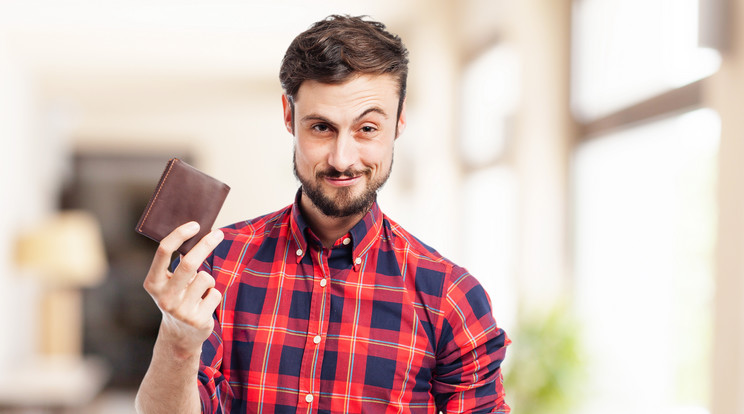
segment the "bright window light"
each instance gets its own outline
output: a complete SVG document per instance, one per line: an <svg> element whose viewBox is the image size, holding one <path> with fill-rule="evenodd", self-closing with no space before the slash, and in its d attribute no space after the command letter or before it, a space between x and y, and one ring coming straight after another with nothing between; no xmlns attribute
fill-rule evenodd
<svg viewBox="0 0 744 414"><path fill-rule="evenodd" d="M702 109L598 138L584 145L577 151L574 174L575 192L575 290L577 307L583 321L589 378L584 409L579 413L706 414L708 405L709 363L712 311L713 267L716 221L715 186L720 120L714 111Z"/></svg>
<svg viewBox="0 0 744 414"><path fill-rule="evenodd" d="M589 121L661 92L684 85L712 74L720 66L720 56L716 51L699 47L698 0L583 0L574 2L573 25L573 106L576 116L582 121Z"/></svg>

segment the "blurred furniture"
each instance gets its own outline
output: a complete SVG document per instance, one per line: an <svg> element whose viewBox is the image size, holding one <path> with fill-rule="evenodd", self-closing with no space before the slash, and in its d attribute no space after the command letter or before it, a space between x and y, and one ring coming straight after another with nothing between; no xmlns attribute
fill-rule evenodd
<svg viewBox="0 0 744 414"><path fill-rule="evenodd" d="M109 375L107 364L96 358L82 358L58 356L41 356L29 361L18 361L10 366L5 372L0 372L0 413L38 413L42 412L55 413L78 413L97 396Z"/></svg>
<svg viewBox="0 0 744 414"><path fill-rule="evenodd" d="M65 211L57 214L34 229L20 236L17 245L16 258L19 266L30 271L39 282L43 291L40 310L39 352L44 355L82 356L82 295L81 288L94 286L102 281L107 268L100 227L93 216L83 211Z"/></svg>
<svg viewBox="0 0 744 414"><path fill-rule="evenodd" d="M83 356L82 347L83 330L82 289L100 284L106 274L107 265L99 222L88 212L71 210L58 213L19 236L16 247L16 264L39 283L40 291L40 301L38 309L38 346L31 359L14 361L9 368L0 374L0 412L9 409L41 409L51 412L69 412L89 402L99 393L109 376L108 367L102 360Z"/></svg>
<svg viewBox="0 0 744 414"><path fill-rule="evenodd" d="M118 150L114 151L98 151L89 150L75 153L72 158L72 171L60 196L59 205L62 210L84 210L94 215L99 221L106 252L108 271L103 281L94 287L83 289L83 352L103 357L112 369L107 387L130 392L137 389L148 367L162 316L160 311L142 285L158 243L136 233L134 229L155 187L168 159L174 156L183 157L187 162L195 160L189 154Z"/></svg>

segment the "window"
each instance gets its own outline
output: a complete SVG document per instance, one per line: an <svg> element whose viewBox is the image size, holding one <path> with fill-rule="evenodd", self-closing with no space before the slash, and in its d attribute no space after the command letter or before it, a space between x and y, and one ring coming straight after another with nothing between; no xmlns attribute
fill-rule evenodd
<svg viewBox="0 0 744 414"><path fill-rule="evenodd" d="M698 0L575 0L574 4L573 55L573 65L572 104L577 117L583 121L595 119L634 103L707 76L714 72L720 63L720 57L716 51L699 47Z"/></svg>
<svg viewBox="0 0 744 414"><path fill-rule="evenodd" d="M708 392L716 220L716 176L720 120L715 112L701 108L700 80L716 71L721 60L717 52L699 47L699 9L697 0L574 0L572 104L576 118L584 123L573 163L574 209L574 288L577 311L583 323L588 363L585 402L579 413L619 413L624 412L698 414L708 413Z"/></svg>
<svg viewBox="0 0 744 414"><path fill-rule="evenodd" d="M710 337L712 314L713 261L716 223L715 190L716 155L720 127L717 115L711 110L699 110L600 137L586 144L576 153L575 176L576 239L575 290L578 311L584 324L585 344L589 365L586 413L625 413L630 408L618 402L628 402L636 413L706 413Z"/></svg>

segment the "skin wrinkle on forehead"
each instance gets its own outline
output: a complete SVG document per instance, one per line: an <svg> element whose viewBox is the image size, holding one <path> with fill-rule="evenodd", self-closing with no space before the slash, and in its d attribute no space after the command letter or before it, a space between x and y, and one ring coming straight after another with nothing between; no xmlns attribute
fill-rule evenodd
<svg viewBox="0 0 744 414"><path fill-rule="evenodd" d="M332 86L340 86L337 88L326 89L323 93L327 106L320 102L315 103L321 113L315 113L326 119L329 117L322 114L326 111L324 107L329 106L333 113L337 107L343 107L355 109L349 112L362 112L358 117L362 117L370 108L376 107L386 120L390 118L383 108L389 105L386 105L388 99L394 98L395 105L393 107L397 108L399 99L396 80L390 75L369 75L361 74L353 77L343 83L338 85L332 84L327 84L312 80L304 81L294 100L294 105L300 105L304 95L310 95L310 91L319 90L323 85ZM379 93L380 85L368 84L350 94L342 86L361 78L368 79L378 79L383 83L382 88L395 91L393 95ZM386 88L387 85L393 88L391 89ZM307 99L313 99L308 96Z"/></svg>

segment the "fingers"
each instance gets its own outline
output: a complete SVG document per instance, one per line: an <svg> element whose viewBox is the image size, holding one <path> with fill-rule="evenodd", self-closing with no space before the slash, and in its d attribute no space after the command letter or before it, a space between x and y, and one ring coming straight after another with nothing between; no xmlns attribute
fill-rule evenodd
<svg viewBox="0 0 744 414"><path fill-rule="evenodd" d="M176 270L171 274L168 269L172 255L181 244L199 231L198 223L192 222L180 226L162 240L153 260L150 270L144 284L145 288L162 311L186 322L188 315L199 307L203 297L209 296L211 301L214 297L214 293L208 295L208 290L214 290L214 279L207 272L196 272L213 249L223 240L224 236L220 230L216 230L203 237L191 250L187 255L183 256ZM212 310L217 306L213 304Z"/></svg>
<svg viewBox="0 0 744 414"><path fill-rule="evenodd" d="M187 223L174 231L162 240L151 269L151 273L145 283L145 287L151 294L160 308L167 313L188 313L199 305L208 290L213 288L215 284L214 278L206 272L196 273L206 258L219 244L224 239L224 234L219 230L215 230L202 238L186 255L181 257L180 263L171 276L167 271L168 262L163 257L169 258L184 241L193 236L192 232L198 232L198 224Z"/></svg>
<svg viewBox="0 0 744 414"><path fill-rule="evenodd" d="M214 310L221 300L221 295L219 291L214 288L215 284L214 278L206 272L202 271L197 274L192 281L181 294L177 295L169 294L163 294L158 298L157 305L163 312L176 320L196 328L201 328L209 321Z"/></svg>
<svg viewBox="0 0 744 414"><path fill-rule="evenodd" d="M218 290L214 288L210 288L206 293L203 298L201 302L199 303L197 311L202 314L206 313L210 315L213 313L222 300L222 295Z"/></svg>
<svg viewBox="0 0 744 414"><path fill-rule="evenodd" d="M173 320L199 330L209 329L200 335L200 339L196 342L202 342L209 333L213 327L212 320L214 311L221 301L222 297L219 291L214 288L207 288L207 290L192 294L187 295L184 301L172 304L173 307L163 308L163 311ZM212 278L208 275L205 275L206 278Z"/></svg>
<svg viewBox="0 0 744 414"><path fill-rule="evenodd" d="M164 283L168 278L168 274L167 270L170 265L173 253L187 240L197 234L199 230L199 224L195 222L190 222L178 227L161 241L153 259L147 278L153 284Z"/></svg>
<svg viewBox="0 0 744 414"><path fill-rule="evenodd" d="M198 223L192 222L180 226L162 240L158 248L144 284L145 288L163 313L160 336L186 350L194 350L201 349L201 345L212 332L214 322L212 315L222 298L220 292L214 288L215 280L209 273L197 271L212 251L217 247L224 237L220 230L215 230L204 237L183 257L173 273L168 271L173 254L184 242L198 233L199 229Z"/></svg>
<svg viewBox="0 0 744 414"><path fill-rule="evenodd" d="M173 276L169 283L173 289L179 290L184 289L190 284L199 268L212 251L217 247L224 237L223 233L219 230L215 230L202 238L186 255L182 257L177 269L173 272Z"/></svg>
<svg viewBox="0 0 744 414"><path fill-rule="evenodd" d="M192 282L187 286L184 297L183 302L184 307L188 309L196 309L207 293L207 291L215 286L215 281L213 277L206 272L201 272L197 273Z"/></svg>

